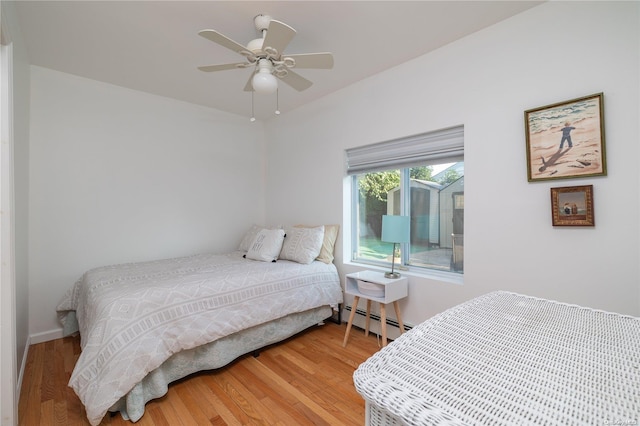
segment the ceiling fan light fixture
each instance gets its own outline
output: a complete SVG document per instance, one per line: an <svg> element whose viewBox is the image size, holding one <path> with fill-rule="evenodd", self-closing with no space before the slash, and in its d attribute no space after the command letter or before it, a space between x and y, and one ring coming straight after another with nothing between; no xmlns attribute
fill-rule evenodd
<svg viewBox="0 0 640 426"><path fill-rule="evenodd" d="M276 77L272 74L268 72L264 72L261 70L255 74L252 80L252 85L254 89L257 93L264 94L271 94L277 91L278 86Z"/></svg>
<svg viewBox="0 0 640 426"><path fill-rule="evenodd" d="M253 86L253 90L263 95L269 95L275 92L278 88L278 80L269 72L264 72L260 70L253 76L253 80L250 82Z"/></svg>
<svg viewBox="0 0 640 426"><path fill-rule="evenodd" d="M272 64L267 59L261 59L258 64L258 71L254 75L252 79L252 85L255 92L262 94L270 94L275 93L278 88L278 83L276 77L272 74L273 70Z"/></svg>

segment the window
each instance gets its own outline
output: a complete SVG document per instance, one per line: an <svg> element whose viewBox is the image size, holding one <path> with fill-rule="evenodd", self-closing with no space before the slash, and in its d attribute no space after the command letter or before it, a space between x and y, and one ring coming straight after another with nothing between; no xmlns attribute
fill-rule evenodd
<svg viewBox="0 0 640 426"><path fill-rule="evenodd" d="M391 265L393 244L380 241L382 215L405 215L410 217L410 243L401 245L393 255L399 268L414 269L420 268L462 274L464 269L464 159L463 154L464 130L461 126L347 150L347 171L352 180L352 201L350 205L352 225L352 261L383 265Z"/></svg>

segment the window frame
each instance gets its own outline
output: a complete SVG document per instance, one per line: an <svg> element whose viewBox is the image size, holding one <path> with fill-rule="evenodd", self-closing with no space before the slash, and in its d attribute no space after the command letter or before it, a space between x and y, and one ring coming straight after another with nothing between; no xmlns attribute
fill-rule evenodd
<svg viewBox="0 0 640 426"><path fill-rule="evenodd" d="M400 215L407 215L410 210L410 191L408 196L406 191L411 188L410 170L412 167L431 166L445 163L464 162L464 125L454 127L351 149L346 151L348 186L351 193L348 205L351 231L349 241L348 256L347 263L357 265L365 265L386 270L391 262L357 258L357 249L360 243L359 232L360 208L358 176L363 174L395 170L400 171ZM402 243L400 262L396 262L396 268L406 274L462 284L465 270L460 271L430 268L426 266L409 265L411 243ZM398 162L390 158L396 155Z"/></svg>

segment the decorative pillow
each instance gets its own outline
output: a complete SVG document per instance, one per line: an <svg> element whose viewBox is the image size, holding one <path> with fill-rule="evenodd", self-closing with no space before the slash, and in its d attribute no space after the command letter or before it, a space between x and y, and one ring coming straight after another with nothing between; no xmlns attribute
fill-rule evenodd
<svg viewBox="0 0 640 426"><path fill-rule="evenodd" d="M325 231L323 226L320 226L311 228L295 227L287 231L287 232L279 258L297 262L303 264L310 264L319 254L321 249Z"/></svg>
<svg viewBox="0 0 640 426"><path fill-rule="evenodd" d="M339 231L340 225L324 225L324 236L322 246L320 253L316 259L327 264L332 263L334 259L334 253L335 245ZM305 228L309 228L311 226L301 225L295 225L295 227Z"/></svg>
<svg viewBox="0 0 640 426"><path fill-rule="evenodd" d="M248 251L251 244L260 230L265 229L271 229L269 230L278 229L283 229L283 226L270 226L270 227L253 224L251 228L247 231L242 240L238 248L238 250L244 251L245 253Z"/></svg>
<svg viewBox="0 0 640 426"><path fill-rule="evenodd" d="M268 228L267 227L258 225L254 223L251 228L246 232L237 250L245 251L243 252L247 253L253 241L259 232L260 230Z"/></svg>
<svg viewBox="0 0 640 426"><path fill-rule="evenodd" d="M248 251L245 257L249 259L270 262L275 262L282 248L285 234L283 229L261 229L257 234L250 246Z"/></svg>

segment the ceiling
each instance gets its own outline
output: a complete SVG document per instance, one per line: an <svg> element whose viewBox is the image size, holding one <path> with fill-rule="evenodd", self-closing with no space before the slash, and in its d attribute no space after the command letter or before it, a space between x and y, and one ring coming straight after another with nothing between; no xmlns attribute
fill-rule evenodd
<svg viewBox="0 0 640 426"><path fill-rule="evenodd" d="M266 14L293 27L298 32L284 53L333 52L334 68L330 70L301 69L296 72L315 83L309 89L299 92L280 82L278 95L255 95L255 118L263 119L273 118L277 103L282 114L367 77L419 56L541 3L535 1L279 1L19 1L15 3L22 35L26 42L30 63L36 65L124 87L214 108L247 117L252 115L251 93L242 91L253 69L237 69L208 73L197 70L197 66L242 61L241 56L197 35L201 29L214 29L243 45L259 36L252 19L258 14Z"/></svg>

